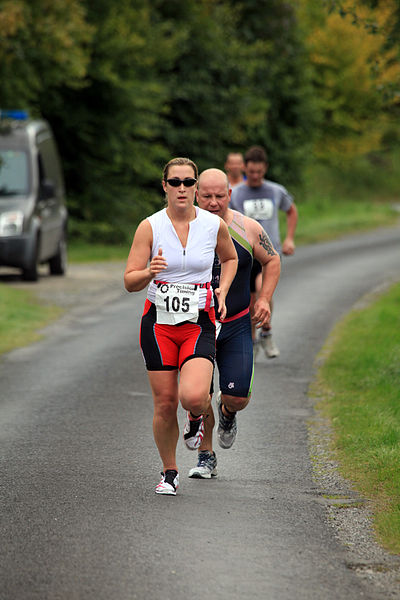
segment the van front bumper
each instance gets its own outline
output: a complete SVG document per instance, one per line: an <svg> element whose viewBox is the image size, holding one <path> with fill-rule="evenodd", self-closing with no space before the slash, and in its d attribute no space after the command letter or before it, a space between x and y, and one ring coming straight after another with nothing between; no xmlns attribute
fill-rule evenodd
<svg viewBox="0 0 400 600"><path fill-rule="evenodd" d="M6 266L19 268L23 268L28 264L30 253L32 246L32 236L28 235L21 236L16 236L0 237L0 266Z"/></svg>

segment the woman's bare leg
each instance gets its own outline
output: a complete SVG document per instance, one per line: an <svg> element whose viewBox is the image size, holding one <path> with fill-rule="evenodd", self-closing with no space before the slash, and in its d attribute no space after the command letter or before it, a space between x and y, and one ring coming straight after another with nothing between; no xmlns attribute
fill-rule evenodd
<svg viewBox="0 0 400 600"><path fill-rule="evenodd" d="M213 365L211 361L204 358L199 357L188 360L182 367L181 370L179 386L179 399L184 409L190 411L194 417L200 415L206 412L210 404L210 388L213 371Z"/></svg>
<svg viewBox="0 0 400 600"><path fill-rule="evenodd" d="M153 434L163 465L164 472L170 469L178 470L176 463L176 449L179 436L179 430L177 418L178 396L178 389L177 370L172 371L149 371L148 374L153 396L154 405L153 428Z"/></svg>

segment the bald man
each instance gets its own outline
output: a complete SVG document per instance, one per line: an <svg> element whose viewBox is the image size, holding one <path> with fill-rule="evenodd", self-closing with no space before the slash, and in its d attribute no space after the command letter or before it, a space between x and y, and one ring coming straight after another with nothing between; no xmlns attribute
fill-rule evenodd
<svg viewBox="0 0 400 600"><path fill-rule="evenodd" d="M280 275L280 257L273 247L268 236L257 221L229 208L231 192L227 176L224 172L218 169L209 169L201 173L198 183L197 202L200 207L221 217L227 224L239 258L237 273L226 298L227 315L222 323L217 320L216 362L219 372L219 391L217 401L219 421L217 432L218 443L223 448L227 449L231 447L236 437L237 429L236 413L244 409L250 400L253 377L253 351L251 322L249 309L250 299L250 276L254 256L262 266L262 282L261 291L254 308L253 321L257 327L261 327L269 322L271 314L270 303ZM215 420L211 405L205 422L205 434L199 450L198 463L189 473L189 477L208 479L217 475L217 458L213 449L212 436ZM214 261L212 288L217 288L219 283L220 265L217 256Z"/></svg>

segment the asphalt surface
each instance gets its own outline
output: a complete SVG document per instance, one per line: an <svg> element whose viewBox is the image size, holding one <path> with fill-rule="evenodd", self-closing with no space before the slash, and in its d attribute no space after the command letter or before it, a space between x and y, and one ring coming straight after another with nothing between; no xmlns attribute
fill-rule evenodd
<svg viewBox="0 0 400 600"><path fill-rule="evenodd" d="M321 497L323 492L313 478L307 443L307 423L314 413L307 387L314 374L314 360L332 326L363 294L383 283L400 279L400 229L390 229L317 246L299 248L294 257L284 260L281 280L275 297L274 332L282 357L268 361L262 355L257 359L253 399L238 419L238 438L230 450L217 449L219 476L211 480L189 480L186 475L196 461L196 453L187 451L181 439L177 448L181 482L177 497L161 497L153 494L161 466L152 436L152 401L138 342L138 329L145 293L127 294L118 283L114 297L88 311L72 312L47 331L44 341L5 355L0 362L0 493L1 497L0 600L91 600L226 599L320 600L389 598L387 593L358 576L349 564L347 550L330 531ZM179 409L179 418L182 426L185 414Z"/></svg>

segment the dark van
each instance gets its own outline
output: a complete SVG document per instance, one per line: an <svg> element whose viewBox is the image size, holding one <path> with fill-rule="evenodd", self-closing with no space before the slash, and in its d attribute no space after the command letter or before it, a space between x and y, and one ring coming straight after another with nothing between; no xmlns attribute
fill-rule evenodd
<svg viewBox="0 0 400 600"><path fill-rule="evenodd" d="M22 275L25 280L34 281L38 280L38 264L48 263L50 273L54 275L64 275L66 271L67 239L67 214L63 176L58 153L53 135L48 123L42 120L32 120L22 111L0 111L0 266L16 267L22 270Z"/></svg>

